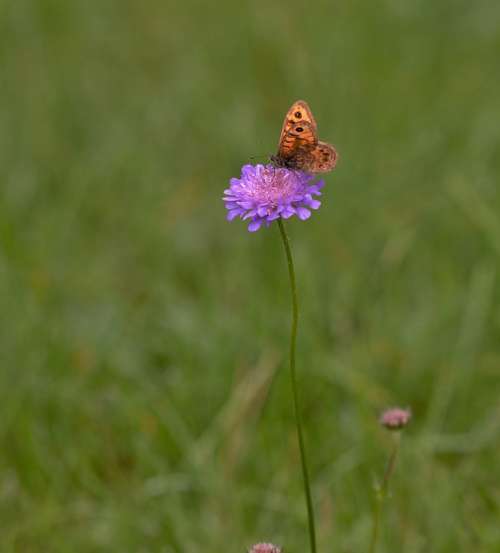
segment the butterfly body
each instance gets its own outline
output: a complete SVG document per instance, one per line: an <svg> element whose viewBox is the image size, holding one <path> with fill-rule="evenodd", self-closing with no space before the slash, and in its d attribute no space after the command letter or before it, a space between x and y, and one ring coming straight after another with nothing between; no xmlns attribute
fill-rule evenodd
<svg viewBox="0 0 500 553"><path fill-rule="evenodd" d="M288 111L285 117L280 136L277 154L270 157L274 166L300 170L311 173L318 173L329 172L335 167L338 155L334 147L327 143L318 140L317 131L317 124L307 103L300 100L295 102Z"/></svg>

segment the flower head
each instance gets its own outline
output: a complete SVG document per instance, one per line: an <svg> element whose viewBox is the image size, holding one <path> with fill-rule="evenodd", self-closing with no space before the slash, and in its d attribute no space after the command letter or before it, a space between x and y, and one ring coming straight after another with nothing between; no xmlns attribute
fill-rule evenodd
<svg viewBox="0 0 500 553"><path fill-rule="evenodd" d="M265 165L259 164L255 166L243 165L241 173L241 178L231 178L229 188L225 190L223 199L229 212L226 218L230 221L237 217L251 221L247 229L251 232L255 232L264 224L268 227L271 222L281 217L286 219L296 214L301 220L309 219L312 210L320 208L321 202L313 197L321 195L320 189L325 185L323 180L313 183L314 176L300 171L275 167L271 164Z"/></svg>
<svg viewBox="0 0 500 553"><path fill-rule="evenodd" d="M407 425L411 417L411 413L409 409L404 409L395 407L384 411L380 419L380 424L386 428L390 430L399 430Z"/></svg>
<svg viewBox="0 0 500 553"><path fill-rule="evenodd" d="M270 543L259 543L252 546L248 553L281 553L281 549L277 546Z"/></svg>

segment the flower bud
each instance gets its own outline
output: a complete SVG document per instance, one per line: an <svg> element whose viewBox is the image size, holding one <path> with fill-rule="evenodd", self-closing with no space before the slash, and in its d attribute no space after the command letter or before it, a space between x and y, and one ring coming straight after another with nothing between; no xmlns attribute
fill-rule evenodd
<svg viewBox="0 0 500 553"><path fill-rule="evenodd" d="M280 548L277 546L270 543L259 543L252 546L252 547L249 551L249 553L282 553Z"/></svg>
<svg viewBox="0 0 500 553"><path fill-rule="evenodd" d="M399 430L407 425L411 417L411 413L409 409L404 409L396 407L395 408L391 408L383 412L382 416L380 418L380 424L386 428L390 430Z"/></svg>

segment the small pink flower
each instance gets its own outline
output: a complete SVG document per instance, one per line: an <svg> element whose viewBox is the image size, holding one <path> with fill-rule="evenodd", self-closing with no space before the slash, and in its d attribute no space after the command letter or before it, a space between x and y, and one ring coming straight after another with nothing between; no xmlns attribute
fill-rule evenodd
<svg viewBox="0 0 500 553"><path fill-rule="evenodd" d="M281 553L281 549L277 546L270 543L259 543L252 546L248 553Z"/></svg>
<svg viewBox="0 0 500 553"><path fill-rule="evenodd" d="M411 413L409 409L404 409L396 407L387 410L383 413L380 419L380 424L386 428L390 430L399 430L407 425L411 417Z"/></svg>

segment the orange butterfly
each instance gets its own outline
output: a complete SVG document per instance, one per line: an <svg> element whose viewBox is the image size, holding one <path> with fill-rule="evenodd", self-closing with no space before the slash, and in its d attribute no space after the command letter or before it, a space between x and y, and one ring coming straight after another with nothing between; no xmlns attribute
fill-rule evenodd
<svg viewBox="0 0 500 553"><path fill-rule="evenodd" d="M277 154L271 157L271 162L276 166L300 170L310 173L318 173L329 172L335 167L338 155L334 147L327 143L318 140L316 122L308 105L305 101L299 100L292 105L286 114L281 132Z"/></svg>

